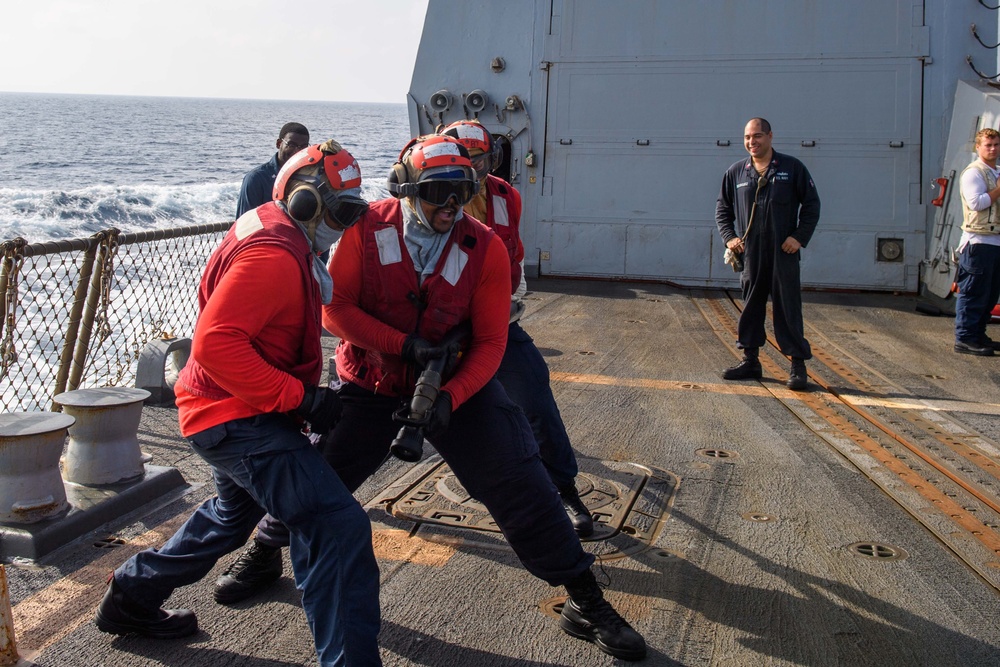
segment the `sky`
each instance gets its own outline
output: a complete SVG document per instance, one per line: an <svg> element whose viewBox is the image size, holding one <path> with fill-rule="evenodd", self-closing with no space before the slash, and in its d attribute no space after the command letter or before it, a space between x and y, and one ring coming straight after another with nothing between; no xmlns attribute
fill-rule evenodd
<svg viewBox="0 0 1000 667"><path fill-rule="evenodd" d="M0 32L0 92L28 92L404 103L408 91L428 0L124 0L4 0Z"/></svg>

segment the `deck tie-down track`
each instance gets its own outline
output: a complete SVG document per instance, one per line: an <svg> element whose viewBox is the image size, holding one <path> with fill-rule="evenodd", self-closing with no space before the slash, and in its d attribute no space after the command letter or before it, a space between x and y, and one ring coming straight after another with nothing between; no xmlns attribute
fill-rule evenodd
<svg viewBox="0 0 1000 667"><path fill-rule="evenodd" d="M1000 589L1000 447L896 385L845 352L812 343L813 358L825 367L821 373L815 363L808 366L809 379L823 391L792 392L771 382L761 382L765 389L792 411L813 432L834 447L996 589ZM736 302L726 297L703 294L693 299L699 310L734 356L742 356L732 343L736 338ZM769 336L769 350L761 350L760 360L767 376L783 381L787 378L787 360L779 353L777 343ZM809 330L810 341L825 339L820 332ZM877 378L878 387L864 376ZM892 400L871 400L890 395Z"/></svg>

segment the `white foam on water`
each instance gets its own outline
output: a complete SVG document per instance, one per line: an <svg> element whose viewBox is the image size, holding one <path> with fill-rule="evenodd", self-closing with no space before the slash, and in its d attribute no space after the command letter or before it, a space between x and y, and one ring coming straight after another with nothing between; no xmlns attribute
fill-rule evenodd
<svg viewBox="0 0 1000 667"><path fill-rule="evenodd" d="M99 230L115 227L124 232L228 221L234 217L239 183L209 183L196 185L123 185L119 186L99 185L70 190L56 190L0 188L0 240L20 236L31 242L87 236Z"/></svg>

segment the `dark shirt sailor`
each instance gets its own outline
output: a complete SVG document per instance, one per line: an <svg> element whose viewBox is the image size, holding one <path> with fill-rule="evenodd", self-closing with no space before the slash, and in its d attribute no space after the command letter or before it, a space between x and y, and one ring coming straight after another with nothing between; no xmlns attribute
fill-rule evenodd
<svg viewBox="0 0 1000 667"><path fill-rule="evenodd" d="M815 186L806 167L797 158L775 152L771 146L773 136L768 121L755 117L746 125L744 141L751 158L734 163L725 173L716 209L716 220L720 233L728 248L743 255L744 266L741 275L744 308L738 324L738 347L744 350L744 361L722 373L724 379L760 379L763 371L758 358L759 348L766 343L765 320L768 295L772 298L775 336L781 353L793 359L788 386L798 391L807 386L805 363L812 356L809 344L804 336L800 284L800 249L808 244L819 220L820 202Z"/></svg>
<svg viewBox="0 0 1000 667"><path fill-rule="evenodd" d="M239 195L236 214L237 219L246 212L272 200L272 193L277 173L290 157L309 145L309 130L300 123L290 122L281 127L276 144L277 151L269 161L249 171L244 177Z"/></svg>

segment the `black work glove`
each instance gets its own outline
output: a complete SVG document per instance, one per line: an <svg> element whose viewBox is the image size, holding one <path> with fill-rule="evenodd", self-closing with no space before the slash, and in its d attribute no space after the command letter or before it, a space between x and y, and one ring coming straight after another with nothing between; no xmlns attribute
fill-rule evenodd
<svg viewBox="0 0 1000 667"><path fill-rule="evenodd" d="M451 377L455 373L462 355L461 345L458 343L454 343L446 348L445 348L448 356L442 375L445 377Z"/></svg>
<svg viewBox="0 0 1000 667"><path fill-rule="evenodd" d="M428 422L424 428L425 435L430 438L437 438L442 436L448 428L452 411L452 399L450 395L447 391L441 391L438 395L430 414Z"/></svg>
<svg viewBox="0 0 1000 667"><path fill-rule="evenodd" d="M410 334L406 339L403 345L401 355L404 361L416 364L420 368L425 367L429 361L443 357L448 352L447 348L433 345L427 341L414 334Z"/></svg>
<svg viewBox="0 0 1000 667"><path fill-rule="evenodd" d="M336 392L328 387L320 387L312 385L305 385L305 391L303 399L299 406L295 409L295 413L309 423L311 432L321 435L328 433L332 429L339 419L342 411L342 404Z"/></svg>

